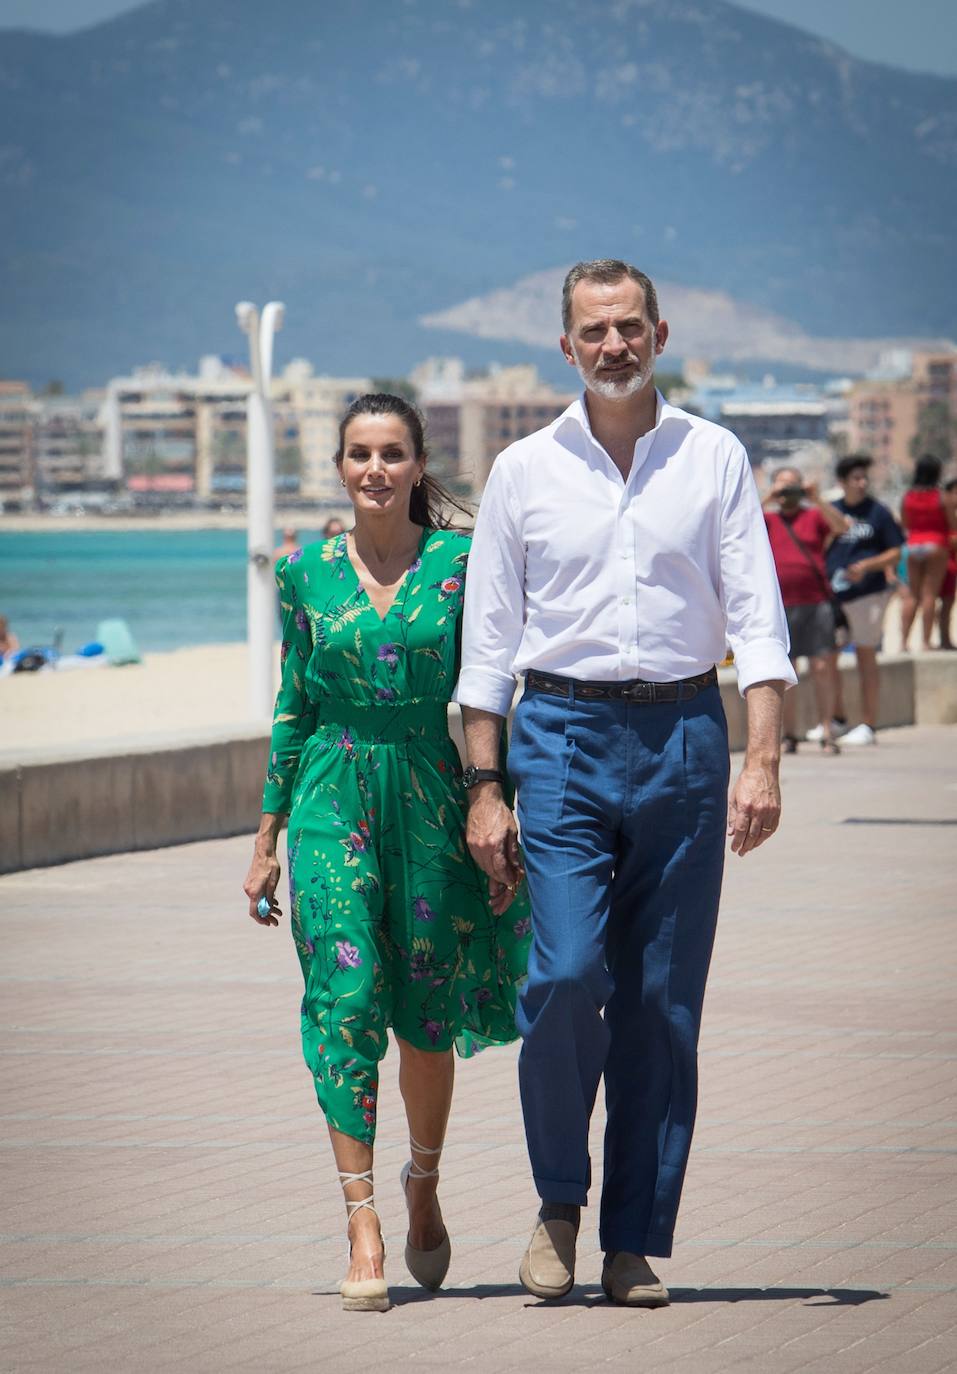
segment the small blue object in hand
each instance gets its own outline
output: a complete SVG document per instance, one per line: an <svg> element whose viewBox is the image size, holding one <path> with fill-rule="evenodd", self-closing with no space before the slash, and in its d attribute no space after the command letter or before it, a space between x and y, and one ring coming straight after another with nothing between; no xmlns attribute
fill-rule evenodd
<svg viewBox="0 0 957 1374"><path fill-rule="evenodd" d="M271 907L270 899L266 896L262 896L257 903L257 911L260 917L265 918L270 915Z"/></svg>

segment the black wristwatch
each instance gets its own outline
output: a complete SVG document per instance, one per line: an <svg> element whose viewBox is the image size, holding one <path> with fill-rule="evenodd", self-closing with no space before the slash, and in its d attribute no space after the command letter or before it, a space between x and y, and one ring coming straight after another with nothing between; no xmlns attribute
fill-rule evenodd
<svg viewBox="0 0 957 1374"><path fill-rule="evenodd" d="M483 769L470 765L463 770L462 781L465 790L472 790L478 783L486 781L494 781L504 785L504 776L500 771L493 769Z"/></svg>

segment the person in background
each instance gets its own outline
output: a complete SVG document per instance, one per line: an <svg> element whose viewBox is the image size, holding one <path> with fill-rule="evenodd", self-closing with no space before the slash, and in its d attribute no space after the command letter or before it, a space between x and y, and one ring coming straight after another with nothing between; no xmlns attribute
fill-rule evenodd
<svg viewBox="0 0 957 1374"><path fill-rule="evenodd" d="M881 642L884 618L892 592L886 575L894 570L905 538L891 512L869 494L869 472L873 460L864 454L850 454L839 460L835 471L843 493L833 507L847 517L851 526L830 544L825 559L831 586L848 620L850 637L855 649L861 694L861 723L848 730L837 652L828 655L834 706L832 733L841 735L843 745L875 745L879 695L877 652ZM812 740L822 738L824 725L818 724L806 737Z"/></svg>
<svg viewBox="0 0 957 1374"><path fill-rule="evenodd" d="M20 643L16 635L10 630L7 617L0 615L0 664L9 656L20 649Z"/></svg>
<svg viewBox="0 0 957 1374"><path fill-rule="evenodd" d="M337 517L330 517L325 523L322 533L322 538L327 539L342 534L345 530L345 526L342 520Z"/></svg>
<svg viewBox="0 0 957 1374"><path fill-rule="evenodd" d="M950 628L957 587L957 478L952 478L945 483L942 494L942 498L951 526L949 537L949 554L944 579L941 587L938 622L941 650L953 651L957 647L951 637Z"/></svg>
<svg viewBox="0 0 957 1374"><path fill-rule="evenodd" d="M282 530L282 541L273 552L273 564L277 563L283 558L287 557L299 547L298 530L292 526L285 526Z"/></svg>
<svg viewBox="0 0 957 1374"><path fill-rule="evenodd" d="M805 655L809 661L821 730L820 745L825 752L836 755L840 751L833 734L834 686L828 658L837 651L836 630L824 558L831 541L845 533L851 523L846 516L820 497L816 483L806 483L798 469L787 467L777 470L771 488L762 503L789 629L791 662ZM784 696L783 713L784 753L797 752L796 703L793 692Z"/></svg>
<svg viewBox="0 0 957 1374"><path fill-rule="evenodd" d="M930 650L936 612L936 603L946 574L950 536L955 527L954 510L945 506L940 490L942 464L936 456L925 452L916 462L911 486L904 496L901 509L901 522L906 532L907 583L902 590L902 641L905 651L918 609L921 616L922 649Z"/></svg>

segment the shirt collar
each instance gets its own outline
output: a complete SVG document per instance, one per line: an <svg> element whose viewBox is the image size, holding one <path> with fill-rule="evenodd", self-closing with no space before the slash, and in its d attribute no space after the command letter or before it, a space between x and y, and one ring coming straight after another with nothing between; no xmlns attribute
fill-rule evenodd
<svg viewBox="0 0 957 1374"><path fill-rule="evenodd" d="M585 398L586 392L578 396L557 419L556 432L566 424L577 426L593 443L598 443L593 434ZM656 417L654 427L646 433L651 434L666 422L682 416L682 412L668 403L656 387Z"/></svg>

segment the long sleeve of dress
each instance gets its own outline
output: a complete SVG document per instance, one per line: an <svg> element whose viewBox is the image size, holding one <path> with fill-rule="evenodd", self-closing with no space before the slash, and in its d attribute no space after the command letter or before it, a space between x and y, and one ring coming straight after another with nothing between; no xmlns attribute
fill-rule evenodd
<svg viewBox="0 0 957 1374"><path fill-rule="evenodd" d="M275 573L282 611L281 683L276 702L262 806L263 813L288 814L291 808L291 796L303 746L315 731L316 719L315 705L308 698L306 688L306 671L313 645L311 628L296 572L297 555L293 554L279 562Z"/></svg>

